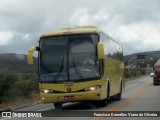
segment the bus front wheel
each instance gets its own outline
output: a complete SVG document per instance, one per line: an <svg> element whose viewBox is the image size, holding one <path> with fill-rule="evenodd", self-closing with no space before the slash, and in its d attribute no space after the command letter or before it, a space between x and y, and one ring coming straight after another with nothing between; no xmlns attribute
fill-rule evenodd
<svg viewBox="0 0 160 120"><path fill-rule="evenodd" d="M97 101L92 101L93 104L97 107L103 107L107 105L107 99L103 100Z"/></svg>
<svg viewBox="0 0 160 120"><path fill-rule="evenodd" d="M97 103L98 107L102 107L106 106L108 101L106 100L108 99L104 99L104 100L97 101Z"/></svg>
<svg viewBox="0 0 160 120"><path fill-rule="evenodd" d="M55 109L60 110L62 109L62 103L53 103L55 108Z"/></svg>

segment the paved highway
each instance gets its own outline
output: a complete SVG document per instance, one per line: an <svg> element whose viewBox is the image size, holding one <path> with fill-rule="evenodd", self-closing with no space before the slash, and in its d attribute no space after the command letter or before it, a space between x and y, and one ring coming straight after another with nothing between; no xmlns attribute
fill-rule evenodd
<svg viewBox="0 0 160 120"><path fill-rule="evenodd" d="M64 105L63 110L64 111L58 111L59 113L61 112L62 113L61 116L68 114L66 111L70 110L79 112L77 111L81 110L82 111L107 111L116 111L119 113L125 111L152 111L152 112L156 111L160 111L160 86L154 86L153 83L152 78L148 77L142 77L135 80L127 81L125 87L125 89L122 95L122 100L120 101L108 101L108 102L107 106L103 107L98 107L94 104L88 103L68 103ZM37 119L41 119L64 120L79 120L83 119L88 120L98 120L113 119L111 120L118 119L127 119L125 120L132 119L137 119L137 117L48 117L46 118L42 117L44 118L39 118ZM43 111L54 112L55 110L53 106L53 104L38 104L32 106L19 109L15 110L18 111ZM157 120L160 119L160 117L141 117L140 119L150 120L157 119ZM11 119L17 120L16 119L18 118L0 118L4 120ZM68 113L72 115L72 112Z"/></svg>

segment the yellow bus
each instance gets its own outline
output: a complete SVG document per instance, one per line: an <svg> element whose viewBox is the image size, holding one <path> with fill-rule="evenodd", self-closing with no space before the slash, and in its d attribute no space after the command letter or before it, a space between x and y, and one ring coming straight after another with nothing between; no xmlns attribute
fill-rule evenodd
<svg viewBox="0 0 160 120"><path fill-rule="evenodd" d="M123 54L121 45L99 29L98 27L92 26L85 26L83 27L65 28L55 31L42 34L39 41L39 46L34 46L28 50L28 64L33 64L33 52L38 50L39 68L38 72L39 78L39 85L41 101L44 103L53 103L56 109L63 109L63 103L71 102L94 101L101 101L97 103L103 103L104 106L109 98L113 98L117 100L121 100L121 94L124 88L123 72L124 72Z"/></svg>

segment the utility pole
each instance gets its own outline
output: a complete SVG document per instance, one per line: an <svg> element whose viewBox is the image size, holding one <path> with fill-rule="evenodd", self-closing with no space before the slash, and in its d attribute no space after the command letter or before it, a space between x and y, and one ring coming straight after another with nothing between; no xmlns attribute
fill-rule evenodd
<svg viewBox="0 0 160 120"><path fill-rule="evenodd" d="M133 59L137 58L138 57L133 57L128 61L129 69L129 74L130 76L131 68L131 64L130 64Z"/></svg>

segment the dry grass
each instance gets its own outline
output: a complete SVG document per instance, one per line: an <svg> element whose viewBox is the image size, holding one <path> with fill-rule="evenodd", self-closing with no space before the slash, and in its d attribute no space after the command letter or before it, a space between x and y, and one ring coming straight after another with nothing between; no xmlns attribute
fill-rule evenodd
<svg viewBox="0 0 160 120"><path fill-rule="evenodd" d="M26 106L27 104L30 105L28 104L33 104L35 102L40 100L40 98L39 93L34 93L34 92L30 94L30 96L18 98L14 101L9 102L0 104L0 111L7 110L7 109L11 109L19 107Z"/></svg>

